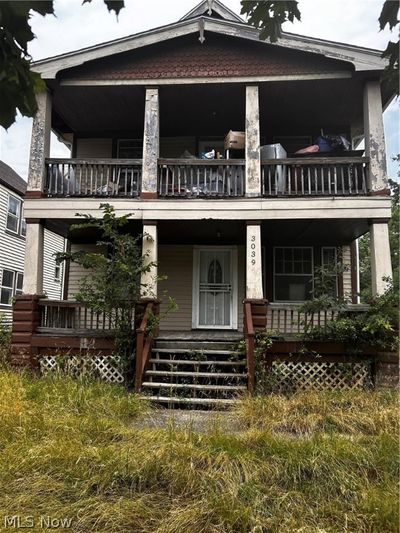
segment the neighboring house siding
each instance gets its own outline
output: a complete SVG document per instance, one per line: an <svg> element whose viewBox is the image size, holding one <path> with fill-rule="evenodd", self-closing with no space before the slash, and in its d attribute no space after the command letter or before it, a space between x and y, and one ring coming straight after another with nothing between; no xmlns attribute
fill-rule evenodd
<svg viewBox="0 0 400 533"><path fill-rule="evenodd" d="M112 138L77 138L76 153L76 158L80 159L101 158L112 158Z"/></svg>
<svg viewBox="0 0 400 533"><path fill-rule="evenodd" d="M64 264L60 264L60 278L58 282L55 278L55 271L56 263L54 253L64 251L64 245L65 241L63 237L56 234L46 229L44 231L44 260L43 283L43 290L45 295L50 299L57 300L62 299L63 294L62 293L64 274Z"/></svg>
<svg viewBox="0 0 400 533"><path fill-rule="evenodd" d="M24 269L25 242L24 238L10 233L6 230L6 226L8 207L8 202L9 194L22 200L21 196L15 193L10 191L4 186L0 184L0 287L3 279L3 269L15 272L23 273ZM0 314L4 315L4 319L7 323L11 323L12 311L12 307L0 305Z"/></svg>

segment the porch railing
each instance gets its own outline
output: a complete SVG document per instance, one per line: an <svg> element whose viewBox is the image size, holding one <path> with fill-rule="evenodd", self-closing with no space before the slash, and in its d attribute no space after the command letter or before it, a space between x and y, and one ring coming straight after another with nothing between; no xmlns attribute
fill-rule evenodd
<svg viewBox="0 0 400 533"><path fill-rule="evenodd" d="M369 159L365 157L337 158L313 158L296 158L265 160L261 161L262 175L262 193L263 197L286 196L343 196L366 195L368 191L367 187L369 166Z"/></svg>
<svg viewBox="0 0 400 533"><path fill-rule="evenodd" d="M307 327L319 326L324 327L327 323L336 319L338 315L338 311L331 310L327 311L321 311L313 313L307 313L301 312L301 304L286 304L270 303L267 308L267 329L283 334L294 335L304 333ZM368 309L367 305L350 304L345 308L346 312L350 312L359 313L364 312Z"/></svg>
<svg viewBox="0 0 400 533"><path fill-rule="evenodd" d="M245 161L236 159L232 160L171 159L158 159L158 194L162 197L183 197L187 198L206 197L240 197L244 196L245 190Z"/></svg>
<svg viewBox="0 0 400 533"><path fill-rule="evenodd" d="M63 197L71 196L80 197L137 197L140 193L142 169L142 160L134 159L46 159L46 177L44 193L48 196Z"/></svg>
<svg viewBox="0 0 400 533"><path fill-rule="evenodd" d="M43 299L39 301L39 326L36 331L40 333L77 334L90 331L103 335L113 331L115 328L115 324L122 312L127 313L126 309L115 309L112 314L100 313L94 311L83 304L75 301L59 301ZM133 309L129 318L133 324L134 316Z"/></svg>

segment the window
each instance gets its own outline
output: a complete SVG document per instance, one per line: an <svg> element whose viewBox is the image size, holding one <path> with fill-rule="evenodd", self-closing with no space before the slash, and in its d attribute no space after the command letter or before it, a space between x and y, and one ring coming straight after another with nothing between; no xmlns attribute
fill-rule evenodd
<svg viewBox="0 0 400 533"><path fill-rule="evenodd" d="M312 248L308 247L276 247L274 250L274 297L275 301L288 301L286 302L304 301L311 298L313 286L313 257Z"/></svg>
<svg viewBox="0 0 400 533"><path fill-rule="evenodd" d="M337 249L334 247L322 247L321 254L321 265L323 270L324 282L324 286L325 286L329 296L337 297L338 293L338 285L337 262L338 264Z"/></svg>
<svg viewBox="0 0 400 533"><path fill-rule="evenodd" d="M142 159L143 153L143 139L119 139L117 143L117 157L123 159Z"/></svg>
<svg viewBox="0 0 400 533"><path fill-rule="evenodd" d="M15 295L22 294L23 279L23 275L22 273L4 269L2 275L0 290L0 304L2 305L11 306L12 299Z"/></svg>
<svg viewBox="0 0 400 533"><path fill-rule="evenodd" d="M61 281L61 265L57 264L55 265L54 276L54 281L59 282Z"/></svg>
<svg viewBox="0 0 400 533"><path fill-rule="evenodd" d="M14 196L9 195L8 202L8 206L6 228L11 232L25 236L26 234L26 224L25 219L22 218L22 201Z"/></svg>

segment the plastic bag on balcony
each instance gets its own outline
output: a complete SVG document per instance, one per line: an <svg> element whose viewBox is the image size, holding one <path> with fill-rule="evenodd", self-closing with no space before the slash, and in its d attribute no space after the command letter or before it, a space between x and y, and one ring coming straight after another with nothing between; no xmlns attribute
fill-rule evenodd
<svg viewBox="0 0 400 533"><path fill-rule="evenodd" d="M323 135L325 136L320 136L316 139L315 144L319 146L319 151L322 152L340 151L345 150L350 150L350 144L348 140L342 135Z"/></svg>
<svg viewBox="0 0 400 533"><path fill-rule="evenodd" d="M208 152L201 152L200 154L200 158L203 159L215 159L215 151L214 149Z"/></svg>
<svg viewBox="0 0 400 533"><path fill-rule="evenodd" d="M294 153L297 154L303 154L319 152L320 149L319 146L315 144L299 150Z"/></svg>

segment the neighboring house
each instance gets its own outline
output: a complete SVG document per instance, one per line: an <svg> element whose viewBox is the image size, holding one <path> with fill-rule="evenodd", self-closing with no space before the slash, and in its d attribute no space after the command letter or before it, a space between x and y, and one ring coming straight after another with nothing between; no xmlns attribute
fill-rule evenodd
<svg viewBox="0 0 400 533"><path fill-rule="evenodd" d="M11 167L0 160L0 313L3 323L11 323L13 298L22 293L24 273L26 226L23 207L27 184ZM44 234L44 267L43 271L44 277L44 294L53 299L62 299L63 273L63 266L57 266L52 254L57 251L64 251L64 238L47 230Z"/></svg>
<svg viewBox="0 0 400 533"><path fill-rule="evenodd" d="M275 44L259 41L259 32L217 0L201 2L178 22L135 35L36 62L33 66L48 86L38 97L38 112L33 125L26 210L28 247L41 257L43 228L48 228L69 239L72 250L93 247L95 237L87 231L69 232L77 212L101 216L99 204L108 200L119 214L132 213L131 232L149 234L142 246L158 264L158 273L168 278L158 285L154 282L155 268L147 279L151 286L147 296L161 297L165 289L176 301L180 309L164 319L160 327L161 335L227 339L241 336L244 310L260 304L254 324L263 324L284 334L295 334L300 325L299 304L311 298L316 269L341 260L350 267L337 279L336 292L357 307L358 277L357 238L369 231L371 235L372 283L375 294L385 290L384 277L391 275L387 222L390 216L382 110L394 96L380 85L385 64L380 51L287 33ZM297 150L314 144L321 133L345 137L353 150L294 155ZM72 145L71 159L48 159L51 130ZM42 292L43 277L39 262L32 263L24 284L24 294L33 295ZM65 278L64 293L72 300L83 272L72 263ZM51 332L51 301L46 312L42 307L41 331ZM56 312L66 316L64 330L71 328L70 302ZM354 147L361 136L365 137L365 155ZM212 151L222 159L204 159L204 153ZM64 341L64 346L79 347L74 340ZM320 323L330 318L325 314L318 317ZM244 134L226 136L230 130Z"/></svg>

